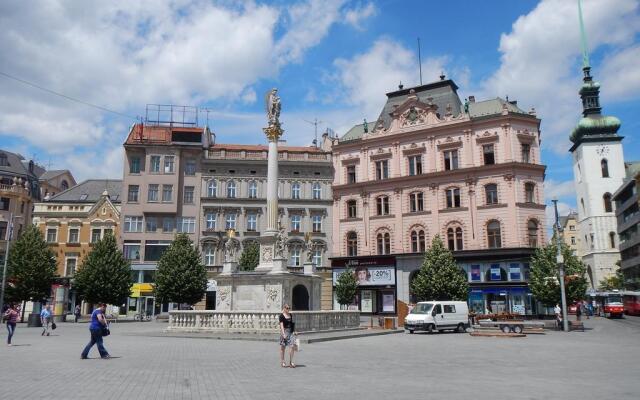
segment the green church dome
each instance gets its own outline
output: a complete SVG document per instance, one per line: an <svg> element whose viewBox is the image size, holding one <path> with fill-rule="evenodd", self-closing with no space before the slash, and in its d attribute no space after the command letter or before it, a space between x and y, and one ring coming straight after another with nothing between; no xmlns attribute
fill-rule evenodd
<svg viewBox="0 0 640 400"><path fill-rule="evenodd" d="M573 142L584 136L601 135L615 135L621 126L621 122L618 118L611 116L588 116L581 119L573 130L570 136L570 140Z"/></svg>

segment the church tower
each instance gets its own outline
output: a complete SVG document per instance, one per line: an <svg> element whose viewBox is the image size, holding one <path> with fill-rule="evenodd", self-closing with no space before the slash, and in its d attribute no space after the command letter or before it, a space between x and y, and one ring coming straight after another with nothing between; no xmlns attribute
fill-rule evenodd
<svg viewBox="0 0 640 400"><path fill-rule="evenodd" d="M583 261L587 266L589 282L592 287L597 289L600 280L614 273L618 267L616 263L620 258L616 219L612 195L621 185L625 176L625 171L622 141L623 137L617 134L622 122L616 117L602 115L599 97L600 86L590 74L591 69L588 54L580 0L578 2L583 55L583 83L579 93L582 100L583 116L571 133L570 140L574 143L570 149L573 161L574 183L576 188L579 228L582 245L580 252Z"/></svg>

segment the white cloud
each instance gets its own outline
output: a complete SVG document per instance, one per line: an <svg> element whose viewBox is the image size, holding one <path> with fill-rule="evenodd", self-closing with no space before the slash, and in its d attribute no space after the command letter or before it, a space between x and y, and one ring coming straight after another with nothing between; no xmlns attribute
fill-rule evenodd
<svg viewBox="0 0 640 400"><path fill-rule="evenodd" d="M555 211L552 203L547 205L545 212L546 220L546 226L549 231L551 231L555 223ZM574 211L569 204L558 201L558 213L559 217L568 215L572 211ZM548 235L551 237L551 234Z"/></svg>
<svg viewBox="0 0 640 400"><path fill-rule="evenodd" d="M635 45L624 49L616 53L608 55L603 64L600 72L602 84L606 100L623 100L638 97L640 90L640 45Z"/></svg>
<svg viewBox="0 0 640 400"><path fill-rule="evenodd" d="M257 99L257 95L254 89L252 88L247 88L241 97L242 101L246 104L250 104L255 103Z"/></svg>
<svg viewBox="0 0 640 400"><path fill-rule="evenodd" d="M365 5L361 5L354 8L350 9L345 12L344 17L345 22L353 27L358 30L362 30L364 29L362 25L365 20L374 16L377 14L377 9L373 3L370 2Z"/></svg>
<svg viewBox="0 0 640 400"><path fill-rule="evenodd" d="M553 199L559 199L567 198L575 199L575 186L573 180L562 181L558 181L551 179L546 179L544 183L544 188L545 200L549 201Z"/></svg>
<svg viewBox="0 0 640 400"><path fill-rule="evenodd" d="M580 102L578 95L580 70L577 64L581 50L576 2L563 0L543 0L529 14L519 17L512 27L511 32L502 35L499 49L502 54L500 68L483 85L483 97L508 96L513 99L518 99L524 109L535 106L543 122L544 140L543 145L564 154L569 146L568 135L579 116ZM591 50L605 46L618 49L629 45L640 30L639 4L637 0L612 0L606 1L590 0L583 3L583 13ZM633 57L638 50L623 50L603 68L594 68L593 74L597 77L603 75L607 67L633 78L635 83L640 61ZM611 92L608 86L603 86L603 100L610 100L612 93L624 91L622 87ZM617 76L610 79L618 79L622 86L624 81Z"/></svg>

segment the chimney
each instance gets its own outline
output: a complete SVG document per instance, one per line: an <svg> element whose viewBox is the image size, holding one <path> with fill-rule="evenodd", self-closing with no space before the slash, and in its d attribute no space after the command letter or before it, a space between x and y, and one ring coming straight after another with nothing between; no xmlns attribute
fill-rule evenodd
<svg viewBox="0 0 640 400"><path fill-rule="evenodd" d="M468 98L468 101L471 103L475 103L475 97L474 95L470 95Z"/></svg>

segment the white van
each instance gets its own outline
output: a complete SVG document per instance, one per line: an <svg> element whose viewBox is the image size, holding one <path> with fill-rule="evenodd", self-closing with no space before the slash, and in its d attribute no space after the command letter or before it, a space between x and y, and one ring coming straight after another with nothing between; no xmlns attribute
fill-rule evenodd
<svg viewBox="0 0 640 400"><path fill-rule="evenodd" d="M405 319L404 329L409 331L411 335L417 330L423 330L430 333L434 331L453 330L460 332L465 332L469 324L468 311L468 306L466 302L460 301L428 301L417 303Z"/></svg>

